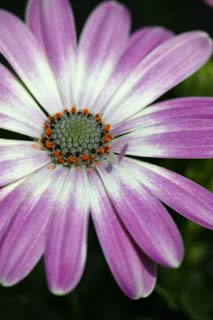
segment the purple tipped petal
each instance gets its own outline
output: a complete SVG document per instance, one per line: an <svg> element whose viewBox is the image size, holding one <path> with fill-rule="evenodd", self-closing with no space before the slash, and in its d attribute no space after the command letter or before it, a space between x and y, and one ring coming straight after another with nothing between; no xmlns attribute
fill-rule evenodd
<svg viewBox="0 0 213 320"><path fill-rule="evenodd" d="M73 15L68 0L44 0L46 1L38 0L30 0L28 3L26 18L27 20L27 24L46 53L55 75L61 95L62 100L64 107L69 108L72 103L71 80L75 70L76 58L76 35Z"/></svg>
<svg viewBox="0 0 213 320"><path fill-rule="evenodd" d="M122 136L113 142L113 150L119 153L122 148L122 146L128 144L128 148L125 154L147 157L174 158L213 158L213 121L210 119L170 119L170 122L162 122L142 128L129 134Z"/></svg>
<svg viewBox="0 0 213 320"><path fill-rule="evenodd" d="M94 110L97 112L103 111L105 107L109 101L133 69L137 67L140 62L152 51L159 45L173 36L171 32L163 28L159 27L148 27L140 30L132 34L128 40L127 47L122 55L109 79L102 92L98 98L94 103Z"/></svg>
<svg viewBox="0 0 213 320"><path fill-rule="evenodd" d="M162 265L172 267L176 267L180 264L183 254L183 246L180 234L172 219L163 206L152 194L133 177L128 170L114 164L112 171L109 174L106 169L100 167L99 171L111 200L119 216L135 241L146 254L154 261Z"/></svg>
<svg viewBox="0 0 213 320"><path fill-rule="evenodd" d="M133 70L123 83L110 102L107 108L104 112L104 115L111 124L115 124L131 116L155 100L170 89L188 77L197 70L205 63L212 53L212 42L208 36L202 32L191 32L176 36L160 45L153 51L141 62L137 68Z"/></svg>
<svg viewBox="0 0 213 320"><path fill-rule="evenodd" d="M46 117L39 107L20 83L3 65L0 65L0 124L1 128L18 132L29 135L35 137L40 137L42 130L43 125L45 121Z"/></svg>
<svg viewBox="0 0 213 320"><path fill-rule="evenodd" d="M50 113L59 111L62 107L60 98L55 80L52 72L44 53L35 39L33 35L24 23L14 15L0 9L0 51L5 57L35 97L46 110Z"/></svg>
<svg viewBox="0 0 213 320"><path fill-rule="evenodd" d="M88 191L86 181L86 177L83 173L73 169L69 173L59 194L58 199L54 207L53 215L49 225L49 229L45 251L45 264L49 287L52 292L56 294L64 294L70 291L78 284L83 272L86 259L87 245L87 236L89 212L89 202Z"/></svg>
<svg viewBox="0 0 213 320"><path fill-rule="evenodd" d="M105 85L126 45L129 33L130 25L130 19L129 14L125 7L113 1L107 1L97 7L88 19L80 39L78 57L76 91L77 89L77 105L80 107L88 107L91 109L95 100Z"/></svg>
<svg viewBox="0 0 213 320"><path fill-rule="evenodd" d="M49 171L45 168L36 173L15 188L1 203L1 213L7 215L8 217L6 223L7 229L4 224L4 232L1 243L0 250L0 279L3 285L8 286L15 284L21 280L29 273L40 258L44 251L46 235L46 229L58 189L66 171L64 168L58 168L53 171ZM10 216L8 216L8 209L10 213ZM57 178L57 186L55 183Z"/></svg>
<svg viewBox="0 0 213 320"><path fill-rule="evenodd" d="M187 218L209 229L213 229L213 198L211 192L210 192L192 181L166 169L147 163L131 159L124 159L121 164L126 168L129 168L134 176L142 183L149 188L152 193L167 205L174 209Z"/></svg>
<svg viewBox="0 0 213 320"><path fill-rule="evenodd" d="M112 206L101 181L97 174L94 171L90 177L91 189L91 206L92 216L97 234L105 256L114 277L120 287L127 296L133 299L148 296L152 291L154 287L156 279L156 266L151 260L142 253L129 235L125 228L117 216Z"/></svg>
<svg viewBox="0 0 213 320"><path fill-rule="evenodd" d="M47 152L40 150L39 144L31 142L21 141L15 141L0 139L0 168L1 172L0 179L0 187L15 181L30 174L48 164L51 160Z"/></svg>
<svg viewBox="0 0 213 320"><path fill-rule="evenodd" d="M192 98L181 98L170 100L165 101L155 104L144 109L138 114L134 117L123 121L113 127L113 134L116 135L122 134L126 132L133 131L137 129L146 127L157 124L164 123L168 123L175 120L180 119L213 119L213 98L199 97L194 97Z"/></svg>
<svg viewBox="0 0 213 320"><path fill-rule="evenodd" d="M202 1L211 7L213 7L213 0L204 0Z"/></svg>

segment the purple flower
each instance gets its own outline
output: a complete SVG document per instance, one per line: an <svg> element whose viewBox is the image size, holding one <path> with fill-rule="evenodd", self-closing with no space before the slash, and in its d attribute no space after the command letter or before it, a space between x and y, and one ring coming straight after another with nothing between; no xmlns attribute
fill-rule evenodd
<svg viewBox="0 0 213 320"><path fill-rule="evenodd" d="M213 98L188 98L165 101L147 107L167 91L188 77L203 65L212 54L212 42L204 32L190 32L176 36L166 29L159 27L146 27L130 35L130 17L125 7L113 1L103 2L89 17L77 47L76 35L73 17L68 0L30 0L27 8L26 25L13 15L0 10L0 50L21 80L21 82L1 64L0 69L0 127L29 136L30 141L0 139L0 184L1 188L0 199L0 277L2 285L9 286L20 281L30 272L43 254L49 289L56 294L66 294L78 284L86 261L88 222L90 212L105 257L115 279L125 294L132 298L146 297L152 292L156 279L156 263L168 267L178 267L183 255L183 244L178 229L162 203L163 202L189 219L205 227L213 229L213 201L211 193L188 179L152 164L136 160L131 156L161 158L211 158L213 154Z"/></svg>

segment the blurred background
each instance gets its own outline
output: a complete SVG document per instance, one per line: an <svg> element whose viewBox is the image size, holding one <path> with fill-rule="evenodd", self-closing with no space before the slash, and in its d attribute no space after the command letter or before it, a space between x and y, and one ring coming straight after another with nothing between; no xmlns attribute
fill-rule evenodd
<svg viewBox="0 0 213 320"><path fill-rule="evenodd" d="M185 256L181 267L175 270L158 267L158 279L156 289L150 297L136 301L129 300L124 296L115 283L112 277L101 252L92 224L90 225L88 258L85 273L78 287L71 293L63 297L56 297L49 293L47 288L42 260L36 268L24 281L12 288L6 288L0 287L0 320L11 319L17 320L26 319L65 320L69 319L78 320L94 319L109 320L161 320L172 319L183 320L187 319L200 320L213 320L213 232L204 229L188 221L169 209L180 229L185 243ZM177 33L200 29L207 31L213 37L213 9L204 4L201 0L119 0L127 6L133 15L133 30L149 25L161 25L170 29ZM182 174L213 191L213 160L157 160L156 163ZM211 59L202 69L163 97L161 99L184 96L213 96L213 60ZM84 21L93 8L103 1L93 0L73 0L72 4L76 19L78 34L82 28ZM23 18L27 0L0 0L0 7L8 10ZM11 138L15 135L5 131L0 131L1 136ZM6 62L0 57L2 63Z"/></svg>

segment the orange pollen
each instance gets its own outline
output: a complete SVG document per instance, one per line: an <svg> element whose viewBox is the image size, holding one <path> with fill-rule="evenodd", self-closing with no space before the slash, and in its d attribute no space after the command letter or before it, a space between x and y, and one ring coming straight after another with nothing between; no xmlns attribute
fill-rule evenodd
<svg viewBox="0 0 213 320"><path fill-rule="evenodd" d="M59 163L65 163L65 159L63 157L59 157L58 159Z"/></svg>
<svg viewBox="0 0 213 320"><path fill-rule="evenodd" d="M45 144L46 148L51 149L52 149L53 145L53 143L49 141L46 141Z"/></svg>
<svg viewBox="0 0 213 320"><path fill-rule="evenodd" d="M105 151L108 151L112 149L112 147L108 145L106 146L105 147Z"/></svg>
<svg viewBox="0 0 213 320"><path fill-rule="evenodd" d="M73 113L76 113L77 110L75 106L74 105L71 109L72 114Z"/></svg>
<svg viewBox="0 0 213 320"><path fill-rule="evenodd" d="M112 138L109 136L105 136L104 139L105 144L106 143L110 141L111 141Z"/></svg>
<svg viewBox="0 0 213 320"><path fill-rule="evenodd" d="M82 156L82 160L85 161L89 160L89 155L87 154L83 154Z"/></svg>
<svg viewBox="0 0 213 320"><path fill-rule="evenodd" d="M78 161L76 157L70 157L70 159L69 159L71 163L76 164Z"/></svg>
<svg viewBox="0 0 213 320"><path fill-rule="evenodd" d="M62 153L58 150L54 152L54 155L57 159L60 155Z"/></svg>
<svg viewBox="0 0 213 320"><path fill-rule="evenodd" d="M78 167L75 169L79 172L82 170L80 169L82 168Z"/></svg>
<svg viewBox="0 0 213 320"><path fill-rule="evenodd" d="M58 112L54 115L56 115L56 118L61 118L61 116L62 116L60 112Z"/></svg>
<svg viewBox="0 0 213 320"><path fill-rule="evenodd" d="M99 154L104 154L105 153L105 149L103 148L99 148L98 151Z"/></svg>
<svg viewBox="0 0 213 320"><path fill-rule="evenodd" d="M64 109L64 110L65 113L69 113L69 110L68 109Z"/></svg>
<svg viewBox="0 0 213 320"><path fill-rule="evenodd" d="M96 121L100 123L102 123L102 118L100 117L96 117Z"/></svg>
<svg viewBox="0 0 213 320"><path fill-rule="evenodd" d="M52 120L53 122L54 118L53 116L49 116L48 118L51 122Z"/></svg>
<svg viewBox="0 0 213 320"><path fill-rule="evenodd" d="M47 136L51 136L52 132L53 131L49 128L46 128L45 132Z"/></svg>
<svg viewBox="0 0 213 320"><path fill-rule="evenodd" d="M86 108L82 110L83 114L86 115L89 113L89 110Z"/></svg>
<svg viewBox="0 0 213 320"><path fill-rule="evenodd" d="M107 133L110 131L111 127L111 125L107 124L105 127L104 131Z"/></svg>

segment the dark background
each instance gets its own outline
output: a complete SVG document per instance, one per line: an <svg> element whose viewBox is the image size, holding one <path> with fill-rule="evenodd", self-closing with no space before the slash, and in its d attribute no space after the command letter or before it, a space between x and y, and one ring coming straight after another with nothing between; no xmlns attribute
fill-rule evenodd
<svg viewBox="0 0 213 320"><path fill-rule="evenodd" d="M78 320L94 319L109 320L159 320L172 319L182 320L186 319L205 320L213 320L213 237L212 232L204 229L180 217L170 210L182 233L185 245L185 257L182 265L179 269L173 270L159 268L158 279L156 289L150 297L136 301L128 300L120 291L113 279L101 253L92 225L90 229L88 260L83 278L77 288L71 293L63 297L56 297L49 293L46 284L42 261L36 268L24 281L12 288L6 288L0 287L0 320L11 319L17 320L22 319L61 320L71 319ZM146 25L162 25L178 33L191 30L202 29L213 35L213 9L203 4L201 0L124 0L119 2L127 5L133 15L133 30ZM192 179L213 191L213 176L212 172L213 160L162 160L159 164L182 174ZM207 65L190 78L168 93L166 97L205 95L213 96L213 62L209 61ZM80 0L72 2L79 34L85 20L93 8L103 1L93 0ZM0 0L0 7L9 10L24 19L24 11L27 0ZM4 136L10 137L9 133L4 132Z"/></svg>

